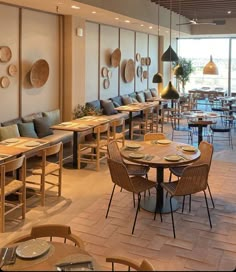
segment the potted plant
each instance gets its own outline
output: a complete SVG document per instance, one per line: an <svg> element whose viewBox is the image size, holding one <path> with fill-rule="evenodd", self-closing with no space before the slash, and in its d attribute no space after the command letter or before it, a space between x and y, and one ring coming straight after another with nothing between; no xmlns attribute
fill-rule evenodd
<svg viewBox="0 0 236 272"><path fill-rule="evenodd" d="M190 74L194 71L194 69L192 65L192 61L189 59L179 57L179 60L174 62L173 63L174 68L175 66L174 73L175 74L177 81L178 79L178 86L180 82L181 84L182 90L182 94L185 95L185 85L187 81L189 81ZM180 88L178 88L179 90L180 92Z"/></svg>
<svg viewBox="0 0 236 272"><path fill-rule="evenodd" d="M74 108L73 113L73 119L75 119L90 115L100 115L102 114L102 110L97 109L94 107L86 105L81 105L79 104Z"/></svg>

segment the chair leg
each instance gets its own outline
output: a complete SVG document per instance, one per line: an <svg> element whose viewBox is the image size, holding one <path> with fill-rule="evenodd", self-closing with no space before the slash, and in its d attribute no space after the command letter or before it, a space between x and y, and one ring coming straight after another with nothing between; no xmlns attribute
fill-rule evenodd
<svg viewBox="0 0 236 272"><path fill-rule="evenodd" d="M182 209L182 214L184 210L185 200L185 195L183 196Z"/></svg>
<svg viewBox="0 0 236 272"><path fill-rule="evenodd" d="M116 184L114 184L112 192L109 203L106 215L106 219L107 218L109 211L111 203L113 196L115 190Z"/></svg>
<svg viewBox="0 0 236 272"><path fill-rule="evenodd" d="M206 198L206 193L207 192L203 191L204 193L206 204L208 215L210 226L212 229L212 225L210 215L208 204L207 197Z"/></svg>
<svg viewBox="0 0 236 272"><path fill-rule="evenodd" d="M138 213L139 209L140 211L140 205L141 195L139 192L138 197L138 203L135 217L132 230L132 235L134 233L135 225L136 225L136 221Z"/></svg>
<svg viewBox="0 0 236 272"><path fill-rule="evenodd" d="M172 195L170 198L170 204L171 212L172 224L173 230L174 238L176 238L175 232L174 219L173 215L172 202Z"/></svg>
<svg viewBox="0 0 236 272"><path fill-rule="evenodd" d="M209 193L213 207L214 209L215 207L214 202L210 189L209 184L207 185Z"/></svg>
<svg viewBox="0 0 236 272"><path fill-rule="evenodd" d="M135 207L135 193L133 193L133 199L134 209Z"/></svg>

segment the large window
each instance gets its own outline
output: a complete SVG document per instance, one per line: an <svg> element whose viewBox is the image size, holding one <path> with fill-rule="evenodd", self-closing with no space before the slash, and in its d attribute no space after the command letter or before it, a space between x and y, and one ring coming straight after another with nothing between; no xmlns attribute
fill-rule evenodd
<svg viewBox="0 0 236 272"><path fill-rule="evenodd" d="M186 83L185 91L192 89L207 87L211 89L218 89L216 88L224 89L228 94L229 87L229 58L230 38L204 38L198 39L193 38L191 39L178 39L178 55L184 58L191 59L194 68L194 72L190 76L190 81ZM211 54L213 59L219 70L219 75L203 75L203 69L205 65L209 62ZM234 89L236 92L236 61L232 62L232 69L235 65L234 73L232 71L232 77L234 75L234 79L232 82L232 88L234 85ZM235 43L235 52L234 54L236 59L236 40Z"/></svg>

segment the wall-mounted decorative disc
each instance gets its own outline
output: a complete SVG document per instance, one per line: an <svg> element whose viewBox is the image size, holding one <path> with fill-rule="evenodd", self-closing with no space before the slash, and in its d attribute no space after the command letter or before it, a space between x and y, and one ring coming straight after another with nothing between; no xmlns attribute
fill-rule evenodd
<svg viewBox="0 0 236 272"><path fill-rule="evenodd" d="M16 65L12 64L10 66L9 64L8 70L8 74L11 76L15 76L17 73L17 69Z"/></svg>
<svg viewBox="0 0 236 272"><path fill-rule="evenodd" d="M110 83L109 79L104 79L103 85L104 89L108 89L110 85Z"/></svg>
<svg viewBox="0 0 236 272"><path fill-rule="evenodd" d="M107 67L103 67L102 70L102 75L103 77L107 77L108 75L108 71Z"/></svg>
<svg viewBox="0 0 236 272"><path fill-rule="evenodd" d="M3 76L0 81L0 83L2 88L6 88L10 85L10 81L8 77L7 76Z"/></svg>
<svg viewBox="0 0 236 272"><path fill-rule="evenodd" d="M131 59L129 59L126 64L124 73L124 77L126 82L130 82L134 79L135 73L135 65L133 60Z"/></svg>
<svg viewBox="0 0 236 272"><path fill-rule="evenodd" d="M7 46L1 46L0 49L0 61L3 62L7 62L11 59L12 55L11 49Z"/></svg>
<svg viewBox="0 0 236 272"><path fill-rule="evenodd" d="M141 58L141 57L140 53L136 53L136 61L139 62Z"/></svg>
<svg viewBox="0 0 236 272"><path fill-rule="evenodd" d="M152 58L148 57L146 59L146 64L148 67L151 63L151 59Z"/></svg>
<svg viewBox="0 0 236 272"><path fill-rule="evenodd" d="M43 86L46 82L48 78L49 74L49 66L46 60L42 59L36 61L33 65L30 72L30 81L33 87L38 88Z"/></svg>
<svg viewBox="0 0 236 272"><path fill-rule="evenodd" d="M120 63L121 57L121 52L119 48L116 48L111 55L111 66L114 67L118 67Z"/></svg>

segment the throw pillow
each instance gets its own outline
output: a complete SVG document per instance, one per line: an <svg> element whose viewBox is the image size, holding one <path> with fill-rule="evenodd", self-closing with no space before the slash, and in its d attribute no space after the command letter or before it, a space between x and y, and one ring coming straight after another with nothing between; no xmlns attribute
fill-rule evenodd
<svg viewBox="0 0 236 272"><path fill-rule="evenodd" d="M121 106L118 102L114 101L113 102L114 107L120 107Z"/></svg>
<svg viewBox="0 0 236 272"><path fill-rule="evenodd" d="M34 119L33 121L35 130L39 138L46 137L44 136L52 135L53 133L52 129L50 127L50 121L49 117L45 116L46 117L38 118Z"/></svg>
<svg viewBox="0 0 236 272"><path fill-rule="evenodd" d="M58 109L50 111L44 112L43 113L44 118L45 116L49 117L50 121L50 125L52 126L60 123L61 122L60 117L60 110Z"/></svg>
<svg viewBox="0 0 236 272"><path fill-rule="evenodd" d="M122 96L122 100L124 105L127 105L132 103L132 101L131 97L127 96Z"/></svg>
<svg viewBox="0 0 236 272"><path fill-rule="evenodd" d="M43 117L42 112L37 112L39 113L34 113L27 115L23 117L22 116L22 121L25 122L31 122L34 120L32 119L39 118Z"/></svg>
<svg viewBox="0 0 236 272"><path fill-rule="evenodd" d="M38 138L38 137L35 131L33 122L29 122L27 123L19 123L18 126L19 131L20 135L20 136L25 137Z"/></svg>
<svg viewBox="0 0 236 272"><path fill-rule="evenodd" d="M150 90L153 97L158 97L158 93L157 93L156 89L152 89Z"/></svg>
<svg viewBox="0 0 236 272"><path fill-rule="evenodd" d="M145 97L143 92L142 91L136 94L138 95L136 96L138 101L141 103L145 102Z"/></svg>
<svg viewBox="0 0 236 272"><path fill-rule="evenodd" d="M113 102L110 100L101 100L100 103L101 101L101 105L103 109L103 113L106 115L110 115L117 114L117 110L115 110Z"/></svg>
<svg viewBox="0 0 236 272"><path fill-rule="evenodd" d="M152 95L150 90L146 90L148 91L144 91L145 98L146 102L148 99L152 99Z"/></svg>
<svg viewBox="0 0 236 272"><path fill-rule="evenodd" d="M0 127L0 141L7 140L5 139L11 138L20 137L20 135L17 124L13 124L13 125L2 127Z"/></svg>
<svg viewBox="0 0 236 272"><path fill-rule="evenodd" d="M132 103L139 103L137 99L136 98L132 98Z"/></svg>

